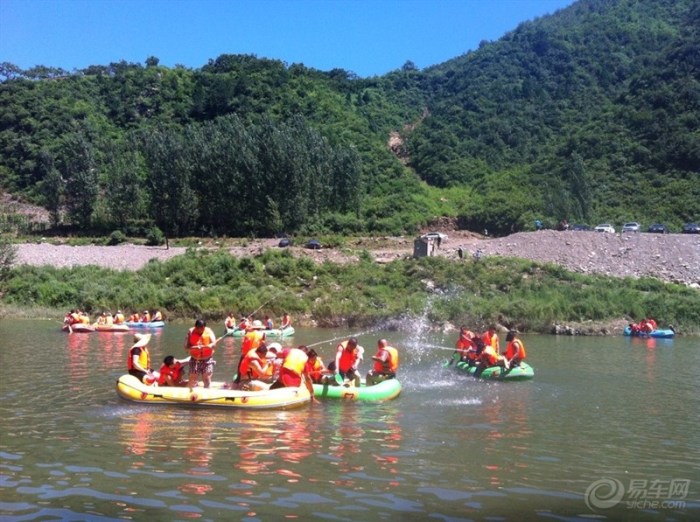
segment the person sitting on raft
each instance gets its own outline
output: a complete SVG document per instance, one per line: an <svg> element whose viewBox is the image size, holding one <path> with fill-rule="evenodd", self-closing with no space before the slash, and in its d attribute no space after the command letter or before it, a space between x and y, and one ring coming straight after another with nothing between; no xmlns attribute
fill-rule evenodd
<svg viewBox="0 0 700 522"><path fill-rule="evenodd" d="M268 350L263 342L255 349L248 352L243 358L239 368L239 377L234 383L235 389L258 391L268 389L271 383L265 381L269 379L270 375L268 369L274 363L266 358Z"/></svg>
<svg viewBox="0 0 700 522"><path fill-rule="evenodd" d="M506 369L509 368L507 360L496 352L492 345L488 345L483 342L483 338L476 341L478 357L477 368L474 375L477 377L486 369L495 366L500 366Z"/></svg>
<svg viewBox="0 0 700 522"><path fill-rule="evenodd" d="M121 310L118 309L116 313L113 318L113 324L117 325L124 324L126 320L125 316L124 315Z"/></svg>
<svg viewBox="0 0 700 522"><path fill-rule="evenodd" d="M496 331L496 325L490 324L486 332L482 334L482 339L484 342L485 346L491 346L496 354L500 354L500 348L499 339L498 335Z"/></svg>
<svg viewBox="0 0 700 522"><path fill-rule="evenodd" d="M506 359L509 368L514 368L520 365L521 362L526 359L526 350L523 341L518 338L516 330L510 330L506 337L507 347L504 355Z"/></svg>
<svg viewBox="0 0 700 522"><path fill-rule="evenodd" d="M237 376L235 384L239 384L242 373L240 370L241 365L244 359L249 352L254 350L264 343L265 343L266 335L264 332L264 326L259 320L255 320L251 325L246 332L241 343L241 354L237 366Z"/></svg>
<svg viewBox="0 0 700 522"><path fill-rule="evenodd" d="M163 363L159 371L160 375L158 381L158 386L165 386L182 387L187 386L188 382L184 377L184 363L189 363L190 357L180 360L171 355L169 355L164 358Z"/></svg>
<svg viewBox="0 0 700 522"><path fill-rule="evenodd" d="M158 322L163 321L163 317L161 312L158 309L153 316L151 318L150 322Z"/></svg>
<svg viewBox="0 0 700 522"><path fill-rule="evenodd" d="M371 386L386 380L395 378L399 363L399 358L398 351L395 347L389 346L387 339L380 339L378 342L377 353L371 358L375 361L374 368L367 373L366 380L366 385Z"/></svg>
<svg viewBox="0 0 700 522"><path fill-rule="evenodd" d="M450 363L457 361L468 362L471 367L476 363L476 351L474 341L476 335L465 326L460 326L460 334L455 347L455 352Z"/></svg>
<svg viewBox="0 0 700 522"><path fill-rule="evenodd" d="M315 403L319 401L314 396L313 385L307 369L308 355L308 348L302 345L297 348L292 347L282 350L279 355L282 361L279 373L279 377L269 388L274 389L285 387L300 387L303 382L311 396L311 401Z"/></svg>
<svg viewBox="0 0 700 522"><path fill-rule="evenodd" d="M147 310L145 310L140 318L140 322L146 323L151 322L151 316L149 311Z"/></svg>
<svg viewBox="0 0 700 522"><path fill-rule="evenodd" d="M235 317L233 312L230 312L225 319L224 324L225 324L225 328L227 332L235 329L236 327L236 322Z"/></svg>
<svg viewBox="0 0 700 522"><path fill-rule="evenodd" d="M280 327L280 329L284 329L290 327L291 327L291 318L289 314L285 312L282 317Z"/></svg>
<svg viewBox="0 0 700 522"><path fill-rule="evenodd" d="M272 319L268 316L266 315L263 320L263 324L266 330L271 330L274 328L274 324Z"/></svg>
<svg viewBox="0 0 700 522"><path fill-rule="evenodd" d="M330 363L328 369L332 371L344 381L354 380L356 386L360 386L361 382L361 378L358 369L359 363L363 360L364 348L358 345L358 340L354 337L340 343L337 347L335 360Z"/></svg>
<svg viewBox="0 0 700 522"><path fill-rule="evenodd" d="M127 365L128 373L134 376L144 383L150 385L157 381L159 376L158 372L153 372L150 367L150 354L147 346L151 338L151 334L137 334L134 335L134 343L129 350L127 360Z"/></svg>
<svg viewBox="0 0 700 522"><path fill-rule="evenodd" d="M307 355L308 355L307 370L313 383L318 384L323 384L327 381L327 377L333 374L333 372L327 369L321 358L320 358L315 350L309 348Z"/></svg>

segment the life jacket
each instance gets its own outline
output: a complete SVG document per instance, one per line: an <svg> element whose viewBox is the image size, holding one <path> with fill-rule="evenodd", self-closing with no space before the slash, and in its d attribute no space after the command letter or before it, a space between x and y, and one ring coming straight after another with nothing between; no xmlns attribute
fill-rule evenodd
<svg viewBox="0 0 700 522"><path fill-rule="evenodd" d="M90 317L86 314L81 314L79 318L80 319L80 323L85 324L90 324Z"/></svg>
<svg viewBox="0 0 700 522"><path fill-rule="evenodd" d="M517 354L520 361L526 359L526 352L524 344L520 339L513 339L507 346L505 354L505 358L509 360L513 359Z"/></svg>
<svg viewBox="0 0 700 522"><path fill-rule="evenodd" d="M653 319L649 319L648 322L652 327L653 330L656 330L657 328L657 324L655 320Z"/></svg>
<svg viewBox="0 0 700 522"><path fill-rule="evenodd" d="M306 369L310 376L313 382L320 382L322 376L323 370L326 370L325 366L320 358L316 356L315 360L308 359L306 365Z"/></svg>
<svg viewBox="0 0 700 522"><path fill-rule="evenodd" d="M251 330L246 333L243 338L241 346L241 352L243 357L252 350L254 350L259 347L262 342L264 338L263 332L256 330Z"/></svg>
<svg viewBox="0 0 700 522"><path fill-rule="evenodd" d="M466 331L464 336L461 335L456 343L456 349L460 356L469 358L473 356L475 345L473 340L474 334L470 331ZM472 350L471 352L468 350Z"/></svg>
<svg viewBox="0 0 700 522"><path fill-rule="evenodd" d="M342 349L342 354L336 371L347 373L350 369L355 367L358 359L359 351L357 346L352 350L347 350L348 342L350 341L344 341L338 345L338 348Z"/></svg>
<svg viewBox="0 0 700 522"><path fill-rule="evenodd" d="M267 377L266 371L260 372L258 370L255 366L250 363L254 360L257 360L262 368L267 360L260 357L256 350L252 350L241 360L240 373L242 379L259 379Z"/></svg>
<svg viewBox="0 0 700 522"><path fill-rule="evenodd" d="M139 349L140 351L138 360L141 367L145 369L150 369L150 355L148 350L146 346L141 347L133 347L128 351L127 366L127 370L134 370L133 361L134 350Z"/></svg>
<svg viewBox="0 0 700 522"><path fill-rule="evenodd" d="M159 385L165 385L167 381L165 376L170 375L175 383L179 382L181 379L183 368L182 364L179 362L175 362L173 368L168 367L165 363L162 365L159 372L160 376L158 381Z"/></svg>
<svg viewBox="0 0 700 522"><path fill-rule="evenodd" d="M374 371L380 373L395 374L398 368L399 356L398 351L395 347L387 346L380 349L377 355L381 354L382 350L388 352L389 356L388 360L386 362L375 360L374 367Z"/></svg>
<svg viewBox="0 0 700 522"><path fill-rule="evenodd" d="M132 313L129 319L129 322L140 322L140 318L137 313Z"/></svg>
<svg viewBox="0 0 700 522"><path fill-rule="evenodd" d="M488 331L483 334L482 339L485 345L486 346L490 346L494 349L497 354L500 349L499 338L496 332L492 334Z"/></svg>
<svg viewBox="0 0 700 522"><path fill-rule="evenodd" d="M243 318L239 324L238 328L242 330L248 330L251 325L252 324L248 318Z"/></svg>
<svg viewBox="0 0 700 522"><path fill-rule="evenodd" d="M308 360L308 356L301 350L297 348L291 348L284 359L281 367L300 376L303 375L306 364Z"/></svg>
<svg viewBox="0 0 700 522"><path fill-rule="evenodd" d="M123 314L119 313L117 313L114 318L114 324L123 324L125 321L125 317Z"/></svg>
<svg viewBox="0 0 700 522"><path fill-rule="evenodd" d="M486 345L483 350L481 354L481 360L485 362L488 367L497 365L502 358L495 350L491 345Z"/></svg>
<svg viewBox="0 0 700 522"><path fill-rule="evenodd" d="M141 322L151 322L151 318L150 313L146 312L141 318Z"/></svg>
<svg viewBox="0 0 700 522"><path fill-rule="evenodd" d="M653 325L648 321L642 321L640 324L640 329L642 332L649 333L653 331L654 329Z"/></svg>
<svg viewBox="0 0 700 522"><path fill-rule="evenodd" d="M209 327L206 327L200 336L193 326L188 333L188 338L189 352L192 357L197 360L204 360L210 358L213 354L213 348L210 346L202 346L205 345L210 345L215 337Z"/></svg>

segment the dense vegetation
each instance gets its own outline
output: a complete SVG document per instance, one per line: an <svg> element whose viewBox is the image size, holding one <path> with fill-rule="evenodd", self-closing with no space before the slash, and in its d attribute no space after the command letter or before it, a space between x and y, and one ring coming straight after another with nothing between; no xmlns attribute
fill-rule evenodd
<svg viewBox="0 0 700 522"><path fill-rule="evenodd" d="M0 67L0 185L4 190L48 208L55 224L66 222L79 232L184 235L269 235L275 233L409 233L438 216L455 216L464 228L502 233L529 228L537 217L553 224L560 220L666 222L676 228L683 222L700 218L700 4L692 0L581 0L556 14L523 24L494 43L483 42L478 50L420 72L411 62L385 76L363 79L339 68L328 72L253 56L221 55L200 69L166 68L149 56L144 65L123 62L68 72L44 65L24 71L7 62ZM388 147L392 131L404 139Z"/></svg>
<svg viewBox="0 0 700 522"><path fill-rule="evenodd" d="M230 311L244 316L264 306L260 312L279 317L285 310L296 317L311 317L320 325L365 326L391 319L422 317L433 324L448 321L482 327L493 321L525 331L550 332L553 324L589 321L607 322L612 318L634 320L650 315L664 325L673 324L682 333L697 333L700 319L696 290L651 279L631 280L577 275L555 266L542 266L519 260L493 257L477 262L456 263L440 258L393 262L385 265L373 263L367 254L354 265L318 264L307 258L295 258L287 252L269 251L258 257L235 259L225 251L216 252L189 250L187 254L163 263L154 261L138 272L120 272L92 267L57 269L23 266L13 270L4 285L4 302L9 306L50 308L64 311L77 306L94 314L101 311L159 309L170 319L202 316L220 321Z"/></svg>

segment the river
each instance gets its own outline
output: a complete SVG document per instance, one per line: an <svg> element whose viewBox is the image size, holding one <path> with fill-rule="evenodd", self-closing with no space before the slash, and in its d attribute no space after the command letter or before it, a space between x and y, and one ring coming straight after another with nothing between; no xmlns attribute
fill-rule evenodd
<svg viewBox="0 0 700 522"><path fill-rule="evenodd" d="M665 340L585 337L523 336L536 379L517 383L483 382L442 367L457 334L423 333L421 325L408 325L405 332L298 329L292 342L314 344L326 363L331 359L337 338L355 333L370 356L379 337L387 337L401 352L402 396L387 403L322 402L293 410L252 412L133 404L117 398L114 381L123 373L132 334L65 334L56 321L1 320L0 443L0 520L247 520L310 519L339 521L414 520L700 520L700 380L700 343L696 337ZM154 335L150 346L156 368L168 352L180 357L187 325L169 324ZM234 374L239 341L227 337L217 352L216 381Z"/></svg>

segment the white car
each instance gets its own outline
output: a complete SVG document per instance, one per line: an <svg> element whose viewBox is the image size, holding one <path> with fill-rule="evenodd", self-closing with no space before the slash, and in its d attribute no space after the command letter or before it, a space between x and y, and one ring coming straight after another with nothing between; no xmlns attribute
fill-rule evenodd
<svg viewBox="0 0 700 522"><path fill-rule="evenodd" d="M429 232L423 235L420 237L427 238L437 239L441 242L447 241L448 235L440 232Z"/></svg>
<svg viewBox="0 0 700 522"><path fill-rule="evenodd" d="M604 223L606 224L600 224L593 229L597 232L600 232L615 233L615 231L614 227L610 224Z"/></svg>
<svg viewBox="0 0 700 522"><path fill-rule="evenodd" d="M636 222L630 222L624 224L622 230L623 233L628 232L632 232L636 233L640 232L641 228L640 224Z"/></svg>

